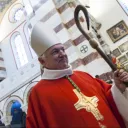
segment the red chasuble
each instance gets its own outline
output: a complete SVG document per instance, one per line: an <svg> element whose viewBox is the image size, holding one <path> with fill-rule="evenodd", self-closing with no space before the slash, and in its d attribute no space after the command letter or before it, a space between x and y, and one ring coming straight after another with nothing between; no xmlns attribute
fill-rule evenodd
<svg viewBox="0 0 128 128"><path fill-rule="evenodd" d="M27 128L125 128L125 127L124 123L117 109L112 97L110 90L111 86L102 81L93 78L93 77L86 73L78 71L75 71L73 75L69 76L81 90L82 94L81 94L75 90L71 83L66 78L62 78L55 80L42 80L34 87L33 88L29 98L29 100L27 118Z"/></svg>

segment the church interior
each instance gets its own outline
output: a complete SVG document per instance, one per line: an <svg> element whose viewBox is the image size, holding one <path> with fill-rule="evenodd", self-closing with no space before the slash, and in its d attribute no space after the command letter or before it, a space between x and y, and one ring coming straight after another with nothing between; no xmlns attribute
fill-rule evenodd
<svg viewBox="0 0 128 128"><path fill-rule="evenodd" d="M128 70L128 6L128 2L124 0L0 0L0 128L5 127L9 128L11 126L17 128L25 127L25 120L27 112L28 100L29 95L32 89L41 78L41 75L43 72L38 61L38 57L31 47L31 32L35 24L40 21L49 26L54 30L57 36L64 45L70 64L74 70L78 70L86 72L107 82L112 83L113 78L112 74L112 70L110 67L97 51L91 47L88 41L79 30L75 24L74 15L74 11L77 5L83 5L87 9L89 16L90 28L88 31L86 20L83 13L80 13L79 18L81 25L84 29L91 37L96 39L99 46L102 50L109 58L113 63Z"/></svg>

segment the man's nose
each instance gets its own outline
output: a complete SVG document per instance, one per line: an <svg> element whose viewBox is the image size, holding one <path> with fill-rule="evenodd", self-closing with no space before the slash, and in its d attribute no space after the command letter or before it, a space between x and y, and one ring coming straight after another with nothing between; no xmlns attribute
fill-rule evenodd
<svg viewBox="0 0 128 128"><path fill-rule="evenodd" d="M65 55L65 52L62 50L60 50L60 54L58 55L63 56Z"/></svg>

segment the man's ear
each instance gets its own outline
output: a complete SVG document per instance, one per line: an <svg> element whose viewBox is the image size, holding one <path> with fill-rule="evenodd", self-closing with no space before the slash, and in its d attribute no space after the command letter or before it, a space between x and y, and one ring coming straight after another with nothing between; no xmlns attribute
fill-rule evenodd
<svg viewBox="0 0 128 128"><path fill-rule="evenodd" d="M41 57L39 57L38 60L42 65L45 65L45 62L43 58Z"/></svg>

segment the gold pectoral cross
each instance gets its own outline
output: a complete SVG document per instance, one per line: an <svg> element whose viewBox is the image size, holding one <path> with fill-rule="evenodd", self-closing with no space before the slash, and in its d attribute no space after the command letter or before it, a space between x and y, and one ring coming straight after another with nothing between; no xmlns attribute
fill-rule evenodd
<svg viewBox="0 0 128 128"><path fill-rule="evenodd" d="M90 97L85 96L83 93L79 92L75 89L73 89L74 92L78 98L79 99L77 103L74 104L75 108L78 110L82 109L86 109L86 111L92 113L95 118L98 122L99 126L102 128L106 128L106 126L102 125L99 121L105 120L104 119L104 118L102 114L100 112L98 108L98 103L97 103L99 100L96 96Z"/></svg>

